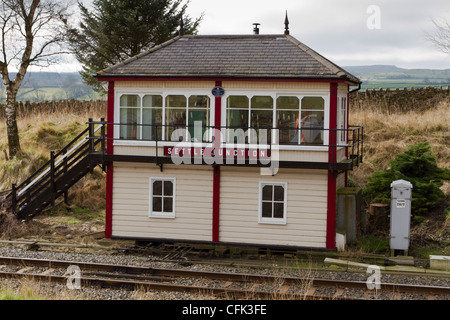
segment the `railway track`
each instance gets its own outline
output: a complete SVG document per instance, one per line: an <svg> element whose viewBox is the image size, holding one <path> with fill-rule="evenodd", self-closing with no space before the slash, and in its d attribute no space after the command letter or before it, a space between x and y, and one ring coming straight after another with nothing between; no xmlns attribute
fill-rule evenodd
<svg viewBox="0 0 450 320"><path fill-rule="evenodd" d="M366 282L356 281L330 280L305 278L217 272L210 272L175 269L165 269L134 266L92 263L69 261L0 257L0 277L13 279L27 277L37 281L67 283L76 283L80 286L94 286L104 288L114 288L132 290L140 289L158 291L174 291L181 292L202 293L219 298L234 299L314 299L359 300L374 299L379 291L390 293L391 299L402 299L404 295L420 295L429 299L450 299L450 287L444 287L381 283L377 290L369 290ZM68 270L79 272L72 273Z"/></svg>

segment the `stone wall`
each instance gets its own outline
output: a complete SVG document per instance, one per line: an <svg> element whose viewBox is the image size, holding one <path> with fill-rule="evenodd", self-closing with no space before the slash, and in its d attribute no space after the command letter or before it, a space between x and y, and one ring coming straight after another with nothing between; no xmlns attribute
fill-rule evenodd
<svg viewBox="0 0 450 320"><path fill-rule="evenodd" d="M444 102L450 103L450 87L445 88L441 87L424 87L426 88L382 89L369 89L363 90L350 94L350 106L351 110L358 109L364 109L368 108L391 114L392 113L403 113L411 111L420 112L433 108L439 103Z"/></svg>
<svg viewBox="0 0 450 320"><path fill-rule="evenodd" d="M30 102L29 101L23 102L21 101L17 102L17 117L20 118L27 117L39 114L48 114L60 112L75 114L86 114L89 118L89 114L104 114L106 118L107 102L104 100L92 100L88 101L70 100L58 100L56 101ZM5 105L0 103L0 119L5 119Z"/></svg>

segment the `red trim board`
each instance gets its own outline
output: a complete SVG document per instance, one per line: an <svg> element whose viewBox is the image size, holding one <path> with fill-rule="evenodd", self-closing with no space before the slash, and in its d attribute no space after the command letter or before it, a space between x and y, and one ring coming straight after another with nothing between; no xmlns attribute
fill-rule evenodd
<svg viewBox="0 0 450 320"><path fill-rule="evenodd" d="M106 198L105 221L105 238L111 238L112 234L112 214L113 192L113 164L112 162L107 165L106 180ZM108 90L107 115L107 123L114 123L114 82L110 80ZM113 140L114 134L113 125L108 125L107 130L107 154L113 154Z"/></svg>
<svg viewBox="0 0 450 320"><path fill-rule="evenodd" d="M327 218L326 241L326 249L335 249L335 232L336 200L336 178L330 169L328 172L327 202ZM336 163L336 148L332 146L336 144L336 134L335 130L337 125L337 114L338 98L337 94L338 88L338 83L330 83L330 109L329 116L330 114L329 123L329 144L328 157L329 163Z"/></svg>
<svg viewBox="0 0 450 320"><path fill-rule="evenodd" d="M332 79L320 78L263 78L229 77L224 77L220 78L220 81L217 81L217 78L211 77L181 77L183 76L177 77L163 76L159 77L155 76L120 76L113 75L109 76L97 76L97 81L214 81L219 82L226 81L234 81L257 82L315 82L328 83L332 82L341 83L349 83L345 80Z"/></svg>
<svg viewBox="0 0 450 320"><path fill-rule="evenodd" d="M219 242L220 224L220 166L215 166L213 172L213 201L212 224L212 242ZM221 97L215 97L215 107L214 112L215 116L214 119L214 123L216 127L221 127L221 104L222 100ZM221 87L223 82L217 81L215 82L216 87ZM215 137L215 143L220 143L220 139L217 137Z"/></svg>

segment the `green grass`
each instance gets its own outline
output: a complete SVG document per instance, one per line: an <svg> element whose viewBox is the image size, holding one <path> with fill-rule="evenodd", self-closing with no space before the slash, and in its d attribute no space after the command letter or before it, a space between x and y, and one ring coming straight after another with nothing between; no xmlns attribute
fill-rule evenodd
<svg viewBox="0 0 450 320"><path fill-rule="evenodd" d="M80 87L70 88L58 87L32 88L20 88L17 97L17 101L34 101L39 102L43 101L64 100L68 99L83 100L91 100L104 99L104 97L96 93L89 88L84 87ZM0 104L5 98L5 93L3 89L0 89Z"/></svg>
<svg viewBox="0 0 450 320"><path fill-rule="evenodd" d="M407 89L414 88L422 88L430 86L437 87L441 86L438 84L428 84L421 82L417 82L413 80L405 80L392 82L392 80L369 80L367 81L363 81L361 88L362 90L369 89L377 89L381 88L386 89L386 88L393 89L399 88L400 89L409 88ZM446 88L448 84L445 84L441 87Z"/></svg>
<svg viewBox="0 0 450 320"><path fill-rule="evenodd" d="M387 252L389 252L390 248L389 240L385 239L376 237L365 237L357 240L357 247L363 250L364 251L375 254L383 254Z"/></svg>
<svg viewBox="0 0 450 320"><path fill-rule="evenodd" d="M22 288L19 292L15 292L3 287L3 288L0 289L0 300L42 300L41 296L36 295L31 288Z"/></svg>

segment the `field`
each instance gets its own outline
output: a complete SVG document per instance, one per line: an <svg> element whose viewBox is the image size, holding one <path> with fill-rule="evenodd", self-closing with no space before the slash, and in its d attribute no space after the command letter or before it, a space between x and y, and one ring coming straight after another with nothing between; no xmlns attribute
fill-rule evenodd
<svg viewBox="0 0 450 320"><path fill-rule="evenodd" d="M104 98L93 91L91 87L82 83L81 76L76 72L67 73L45 72L28 72L17 95L17 101L30 101L35 102L59 100L70 99L84 100L99 99ZM4 103L6 98L6 94L2 83L0 83L0 103Z"/></svg>
<svg viewBox="0 0 450 320"><path fill-rule="evenodd" d="M49 158L49 152L53 150L58 151L80 133L86 126L86 122L90 116L96 119L104 117L105 109L105 101L99 102L74 102L70 103L38 104L39 109L35 109L33 113L27 112L25 108L20 109L18 122L22 151L15 157L11 158L7 157L7 144L5 120L0 116L0 190L10 189L13 182L19 183L24 180L45 163ZM69 192L69 199L70 205L62 205L41 215L44 220L48 218L55 224L69 228L101 230L104 220L105 192L105 180L103 172L98 167L93 173L80 180ZM0 236L17 238L34 232L38 238L46 235L50 230L42 228L42 225L32 223L27 226L7 221L10 227L6 230L0 226ZM59 242L62 238L52 239ZM85 226L87 221L91 226Z"/></svg>
<svg viewBox="0 0 450 320"><path fill-rule="evenodd" d="M391 65L374 65L370 66L352 66L344 67L344 69L358 77L363 81L362 88L365 89L392 88L390 89L401 88L418 88L430 86L438 87L441 86L446 87L450 85L450 70L422 69L407 69L401 68Z"/></svg>
<svg viewBox="0 0 450 320"><path fill-rule="evenodd" d="M396 153L402 153L412 144L428 141L437 157L438 165L442 168L450 168L450 101L448 93L428 95L418 91L408 93L412 96L404 106L404 98L383 105L379 97L365 96L357 100L351 98L350 115L350 124L363 125L365 130L364 145L364 162L349 175L351 181L362 189L373 172L386 169ZM43 104L30 112L24 103L19 114L19 128L23 152L10 160L7 154L7 143L5 122L0 111L0 190L10 189L11 183L23 181L48 159L50 150L58 150L84 129L88 118L98 119L105 116L105 101L94 104L78 104L77 107L67 102L59 105ZM50 221L71 229L101 230L105 212L105 184L104 173L97 168L94 173L81 180L69 193L69 205L62 205L41 215L37 220L41 223ZM447 180L443 188L448 200L438 212L433 212L422 221L414 226L413 234L418 240L417 245L425 245L427 253L450 254L450 216L448 206L450 195L450 184ZM7 230L0 230L0 236L16 238L37 232L36 237L48 237L48 232L40 225L30 224L29 228L13 226ZM370 236L380 237L385 241L386 233L376 234ZM57 241L66 236L58 234L59 238L53 240ZM373 249L364 248L369 251Z"/></svg>

